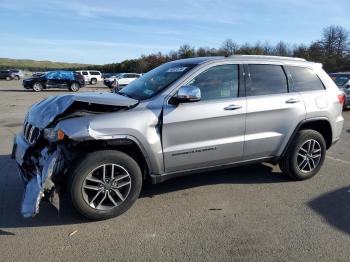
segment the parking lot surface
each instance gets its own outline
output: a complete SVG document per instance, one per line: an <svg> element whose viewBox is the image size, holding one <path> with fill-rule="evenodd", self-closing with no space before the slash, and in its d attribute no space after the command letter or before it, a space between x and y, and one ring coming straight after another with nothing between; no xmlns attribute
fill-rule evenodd
<svg viewBox="0 0 350 262"><path fill-rule="evenodd" d="M0 81L0 257L0 261L136 261L272 261L349 261L350 253L350 111L344 112L345 123L341 140L329 151L324 165L319 174L309 181L295 182L289 180L281 174L279 168L266 164L262 164L233 168L226 170L200 174L170 180L162 184L144 186L140 199L136 203L128 212L117 218L99 222L91 222L80 217L65 198L60 214L46 202L41 204L40 214L34 219L21 218L20 209L23 187L17 173L14 161L10 159L13 135L20 130L26 110L32 104L48 96L66 93L68 90L52 90L35 93L23 89L18 81ZM93 91L109 91L100 84L100 88L88 86L78 92Z"/></svg>

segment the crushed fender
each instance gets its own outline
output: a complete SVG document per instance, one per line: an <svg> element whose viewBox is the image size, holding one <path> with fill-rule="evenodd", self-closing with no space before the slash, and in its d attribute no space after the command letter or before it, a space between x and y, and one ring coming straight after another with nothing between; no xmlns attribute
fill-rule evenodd
<svg viewBox="0 0 350 262"><path fill-rule="evenodd" d="M22 215L26 218L33 217L39 213L39 205L43 196L47 193L49 193L49 200L59 211L59 197L55 187L55 185L51 178L55 173L57 166L61 166L58 163L60 162L62 156L59 148L49 156L47 152L43 152L43 157L40 162L42 162L42 169L40 172L39 168L36 168L36 173L28 182L25 189L22 203L21 210Z"/></svg>

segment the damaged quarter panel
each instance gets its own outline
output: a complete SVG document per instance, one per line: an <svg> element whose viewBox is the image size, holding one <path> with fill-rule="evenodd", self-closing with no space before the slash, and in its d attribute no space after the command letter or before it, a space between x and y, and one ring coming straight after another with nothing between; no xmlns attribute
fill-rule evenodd
<svg viewBox="0 0 350 262"><path fill-rule="evenodd" d="M162 109L154 110L147 109L147 103L141 103L134 108L124 111L87 116L76 118L61 120L56 127L57 129L61 129L71 140L76 141L99 140L130 139L137 143L143 153L149 165L150 171L152 173L162 173L164 169L162 151L160 131L158 127L159 125L159 116Z"/></svg>

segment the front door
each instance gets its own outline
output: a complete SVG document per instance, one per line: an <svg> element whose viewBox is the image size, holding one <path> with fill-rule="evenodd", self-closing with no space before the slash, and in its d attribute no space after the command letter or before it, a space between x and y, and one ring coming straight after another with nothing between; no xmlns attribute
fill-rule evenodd
<svg viewBox="0 0 350 262"><path fill-rule="evenodd" d="M242 159L244 142L246 103L245 97L239 97L239 66L234 64L227 64L214 66L201 72L186 84L200 88L202 97L200 102L185 103L177 105L165 104L163 114L163 120L162 139L165 169L166 172L174 172L201 168L232 163Z"/></svg>

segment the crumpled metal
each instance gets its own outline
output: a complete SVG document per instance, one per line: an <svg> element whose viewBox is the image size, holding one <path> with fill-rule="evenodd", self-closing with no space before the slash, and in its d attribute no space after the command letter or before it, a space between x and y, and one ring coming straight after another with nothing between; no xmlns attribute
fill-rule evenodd
<svg viewBox="0 0 350 262"><path fill-rule="evenodd" d="M39 205L41 200L44 195L44 191L50 190L54 187L54 183L50 180L54 172L57 161L61 155L59 147L55 152L50 155L47 154L47 151L42 153L44 157L40 160L43 162L43 167L41 171L37 168L36 173L28 182L25 189L22 202L21 211L22 215L26 218L33 217L39 213ZM46 148L43 150L47 150Z"/></svg>
<svg viewBox="0 0 350 262"><path fill-rule="evenodd" d="M116 106L129 107L137 104L138 100L123 96L113 93L92 93L72 94L53 96L45 99L40 102L35 104L31 107L27 116L27 121L33 125L39 128L45 128L51 123L52 123L57 116L65 112L75 101L96 104Z"/></svg>

